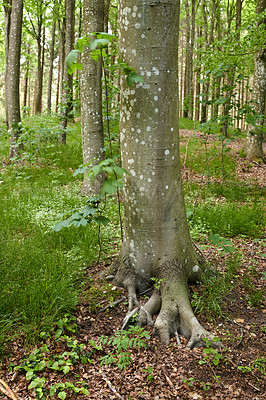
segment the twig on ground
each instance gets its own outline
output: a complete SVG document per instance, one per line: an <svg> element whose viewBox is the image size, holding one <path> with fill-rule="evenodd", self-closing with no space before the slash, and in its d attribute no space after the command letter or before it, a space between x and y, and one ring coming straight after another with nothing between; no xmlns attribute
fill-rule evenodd
<svg viewBox="0 0 266 400"><path fill-rule="evenodd" d="M187 159L188 150L188 146L190 141L193 136L194 138L194 135L191 135L188 140L186 144L186 149L183 165L183 167L185 167Z"/></svg>
<svg viewBox="0 0 266 400"><path fill-rule="evenodd" d="M4 382L1 378L0 380L0 392L7 396L13 400L18 400L18 399L12 391L6 382Z"/></svg>
<svg viewBox="0 0 266 400"><path fill-rule="evenodd" d="M259 391L261 390L249 382L248 383L249 385L257 391Z"/></svg>
<svg viewBox="0 0 266 400"><path fill-rule="evenodd" d="M130 319L136 314L138 314L139 310L140 310L140 306L137 307L130 312L128 313L127 314L124 319L123 322L121 330L124 330L128 324Z"/></svg>
<svg viewBox="0 0 266 400"><path fill-rule="evenodd" d="M170 379L167 373L165 366L162 366L162 370L164 374L168 384L171 388L172 392L174 396L177 396L177 392L173 383Z"/></svg>
<svg viewBox="0 0 266 400"><path fill-rule="evenodd" d="M178 346L181 346L181 344L179 336L177 330L175 331L175 335L176 341Z"/></svg>
<svg viewBox="0 0 266 400"><path fill-rule="evenodd" d="M103 371L99 370L101 371L99 371L103 378L107 384L109 388L116 396L118 398L121 400L125 400L124 399L117 391L112 385L110 381L107 376L103 373Z"/></svg>
<svg viewBox="0 0 266 400"><path fill-rule="evenodd" d="M235 348L239 347L242 342L243 336L243 330L244 329L240 328L241 335L239 340L235 347Z"/></svg>
<svg viewBox="0 0 266 400"><path fill-rule="evenodd" d="M100 312L98 313L103 312L109 308L112 308L118 305L127 299L126 296L123 296L123 297L109 304L103 308L98 311Z"/></svg>
<svg viewBox="0 0 266 400"><path fill-rule="evenodd" d="M152 290L153 290L153 287L152 286L148 288L147 289L140 293L139 292L139 296L142 296Z"/></svg>
<svg viewBox="0 0 266 400"><path fill-rule="evenodd" d="M207 260L206 258L200 249L192 239L192 244L193 244L195 248L199 253L206 262Z"/></svg>

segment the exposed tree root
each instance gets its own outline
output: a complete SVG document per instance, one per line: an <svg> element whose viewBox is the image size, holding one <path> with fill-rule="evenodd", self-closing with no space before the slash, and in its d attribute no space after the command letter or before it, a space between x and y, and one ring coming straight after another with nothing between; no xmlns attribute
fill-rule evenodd
<svg viewBox="0 0 266 400"><path fill-rule="evenodd" d="M118 272L118 278L115 276L115 283L127 289L129 305L127 314L122 325L122 329L125 329L133 319L141 326L154 326L154 333L158 334L163 344L168 345L171 337L176 337L176 342L180 345L179 333L189 340L187 345L190 349L201 346L205 346L206 342L202 339L206 338L211 342L215 336L201 326L194 314L190 303L186 275L190 278L195 271L195 278L201 271L199 267L195 264L195 270L186 274L186 270L175 261L171 261L161 265L156 277L158 280L157 284L153 291L151 296L145 304L139 304L137 297L137 292L141 286L143 288L146 281L146 285L149 289L151 284L145 279L140 282L137 273L134 277L127 265L125 277L123 281L123 267ZM212 341L211 346L217 348L224 347L220 341ZM158 282L160 282L160 288L158 288ZM156 314L157 318L153 321Z"/></svg>

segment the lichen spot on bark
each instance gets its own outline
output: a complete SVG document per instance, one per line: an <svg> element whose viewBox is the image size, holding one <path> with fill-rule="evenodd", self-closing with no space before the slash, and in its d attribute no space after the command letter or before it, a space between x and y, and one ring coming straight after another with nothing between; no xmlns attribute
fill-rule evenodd
<svg viewBox="0 0 266 400"><path fill-rule="evenodd" d="M197 265L196 264L193 268L193 272L195 272L195 273L199 271L199 266Z"/></svg>

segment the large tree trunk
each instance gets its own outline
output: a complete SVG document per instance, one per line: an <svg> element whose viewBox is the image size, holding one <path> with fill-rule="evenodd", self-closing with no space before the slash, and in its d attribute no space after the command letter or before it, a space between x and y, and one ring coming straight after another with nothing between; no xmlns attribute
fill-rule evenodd
<svg viewBox="0 0 266 400"><path fill-rule="evenodd" d="M83 157L83 164L91 163L95 164L102 160L104 156L103 150L104 146L102 111L102 86L101 82L102 72L101 61L96 62L90 57L89 50L83 53L82 60L83 67L80 78L81 90L81 121L82 135ZM90 34L94 32L103 32L104 26L104 0L84 0L83 19L83 35ZM102 177L98 177L93 183L85 177L83 187L83 191L87 193L99 192L102 181Z"/></svg>
<svg viewBox="0 0 266 400"><path fill-rule="evenodd" d="M18 0L14 1L6 1L4 6L5 16L5 48L6 60L5 83L6 111L6 122L10 137L10 150L9 154L10 158L18 156L20 146L17 146L17 141L20 134L20 130L19 123L21 122L20 107L19 85L20 77L20 63L21 41L23 6L23 0Z"/></svg>
<svg viewBox="0 0 266 400"><path fill-rule="evenodd" d="M258 127L249 127L249 131L247 135L247 157L252 160L259 161L264 161L263 147L262 147L264 136L262 131L259 126L266 126L266 117L265 119L266 112L266 45L264 45L260 52L256 54L255 59L254 81L253 88L252 97L255 103L255 109L257 113L263 116L261 120L257 122ZM266 0L258 0L257 7L257 14L262 13L266 8ZM260 22L266 25L266 18Z"/></svg>
<svg viewBox="0 0 266 400"><path fill-rule="evenodd" d="M144 77L145 83L140 83L131 88L126 85L125 76L121 79L121 114L120 119L122 162L131 175L124 178L125 234L121 252L114 266L117 270L114 283L128 289L129 297L129 312L138 304L136 294L152 286L153 277L160 283L160 290L156 289L147 303L139 308L139 320L141 324L152 323L152 316L159 312L154 328L158 332L163 343L168 344L171 336L179 331L190 340L187 345L191 348L202 343L202 337L212 337L198 322L193 312L189 301L187 282L199 280L201 275L198 257L193 247L188 228L181 179L178 132L178 59L177 55L178 47L179 18L180 4L178 0L170 0L137 2L133 0L121 0L119 10L119 35L120 57Z"/></svg>

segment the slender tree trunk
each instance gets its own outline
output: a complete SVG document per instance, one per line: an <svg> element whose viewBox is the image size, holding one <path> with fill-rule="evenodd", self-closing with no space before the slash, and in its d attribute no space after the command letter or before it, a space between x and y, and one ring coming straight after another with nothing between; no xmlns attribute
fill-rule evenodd
<svg viewBox="0 0 266 400"><path fill-rule="evenodd" d="M103 128L102 105L102 86L101 82L102 72L102 68L100 60L96 63L90 56L89 50L87 50L82 57L82 61L83 67L80 80L81 84L81 121L82 135L83 157L83 164L87 163L96 164L104 158L104 143ZM83 19L84 27L83 25L84 34L90 34L94 32L102 32L104 27L104 0L84 0ZM89 179L84 176L83 190L88 193L99 192L102 181L102 177L97 177L93 184Z"/></svg>
<svg viewBox="0 0 266 400"><path fill-rule="evenodd" d="M200 120L200 99L201 87L200 82L201 76L200 72L201 58L201 53L202 45L199 40L199 42L198 47L199 52L197 62L198 60L198 65L196 69L196 79L195 98L195 120L198 121ZM198 27L197 31L197 35L198 39L200 39L202 36L202 27Z"/></svg>
<svg viewBox="0 0 266 400"><path fill-rule="evenodd" d="M180 91L179 98L180 104L184 105L183 104L183 84L184 66L184 58L183 41L183 33L180 39L180 51L181 55L180 68L180 72L179 76L180 82ZM182 115L182 108L184 107L180 107L180 118Z"/></svg>
<svg viewBox="0 0 266 400"><path fill-rule="evenodd" d="M64 61L63 68L63 77L62 100L61 102L63 105L61 112L61 116L60 129L62 131L60 139L60 142L66 143L66 130L67 124L69 119L72 118L71 113L73 109L73 76L67 73L67 68ZM67 56L73 48L74 37L75 15L75 0L65 0L66 29L65 32L65 56Z"/></svg>
<svg viewBox="0 0 266 400"><path fill-rule="evenodd" d="M189 339L188 346L192 348L198 344L202 344L201 339L210 335L199 323L193 313L188 296L187 280L199 279L200 271L198 258L193 247L188 230L181 179L178 133L178 59L177 55L178 45L179 0L170 0L157 2L153 0L137 3L133 0L121 0L119 10L119 37L120 57L144 76L145 83L139 83L134 87L127 87L125 76L121 82L121 112L120 119L122 164L131 174L124 179L125 235L120 255L113 267L118 269L114 282L126 288L129 294L129 311L138 306L132 313L137 312L140 324L152 323L153 314L159 313L154 328L158 332L163 343L168 344L171 336L180 331ZM160 290L155 288L151 297L145 305L140 307L135 292L141 292L151 286L153 276L160 285Z"/></svg>
<svg viewBox="0 0 266 400"><path fill-rule="evenodd" d="M227 78L227 85L229 88L226 93L227 102L224 105L224 109L223 113L224 119L224 123L222 129L222 131L227 138L228 134L228 128L230 117L230 113L232 108L231 104L231 100L234 92L235 86L235 68L233 67L228 71ZM242 11L242 6L243 0L236 0L235 11L236 9L236 40L239 41L240 39L241 17ZM231 10L228 14L228 33L230 30L231 23L232 17L232 6L231 8L227 8Z"/></svg>
<svg viewBox="0 0 266 400"><path fill-rule="evenodd" d="M47 111L50 115L51 112L52 98L52 91L53 71L54 55L55 39L56 21L53 21L52 31L50 49L50 58L49 69L48 84L47 103Z"/></svg>
<svg viewBox="0 0 266 400"><path fill-rule="evenodd" d="M111 0L104 0L104 32L108 32L108 28L109 14L111 4Z"/></svg>
<svg viewBox="0 0 266 400"><path fill-rule="evenodd" d="M186 48L186 90L184 102L185 103L184 108L184 117L193 120L193 95L194 97L193 88L193 53L195 37L195 0L191 1L192 6L191 13L190 13L188 0L186 0L185 6L186 8L187 33Z"/></svg>
<svg viewBox="0 0 266 400"><path fill-rule="evenodd" d="M29 63L30 49L30 45L28 45L28 50L27 55L28 55L26 63L25 80L24 88L23 101L23 105L24 109L23 112L25 115L27 104L28 93L29 79Z"/></svg>
<svg viewBox="0 0 266 400"><path fill-rule="evenodd" d="M18 156L21 145L17 147L17 143L20 133L19 123L21 123L19 86L20 80L20 63L21 41L23 6L23 0L12 1L6 1L4 6L5 18L5 48L6 60L5 83L6 111L6 122L10 137L10 146L9 157L12 158Z"/></svg>
<svg viewBox="0 0 266 400"><path fill-rule="evenodd" d="M29 115L33 114L32 113L31 106L31 79L29 79L29 82L28 87L29 85L28 94L28 99Z"/></svg>
<svg viewBox="0 0 266 400"><path fill-rule="evenodd" d="M38 23L37 28L37 32L36 36L38 52L37 59L37 93L35 107L35 114L41 113L42 107L42 93L43 71L43 61L42 63L43 55L42 41L43 25L43 1L40 1L39 7ZM44 47L44 42L43 45Z"/></svg>

